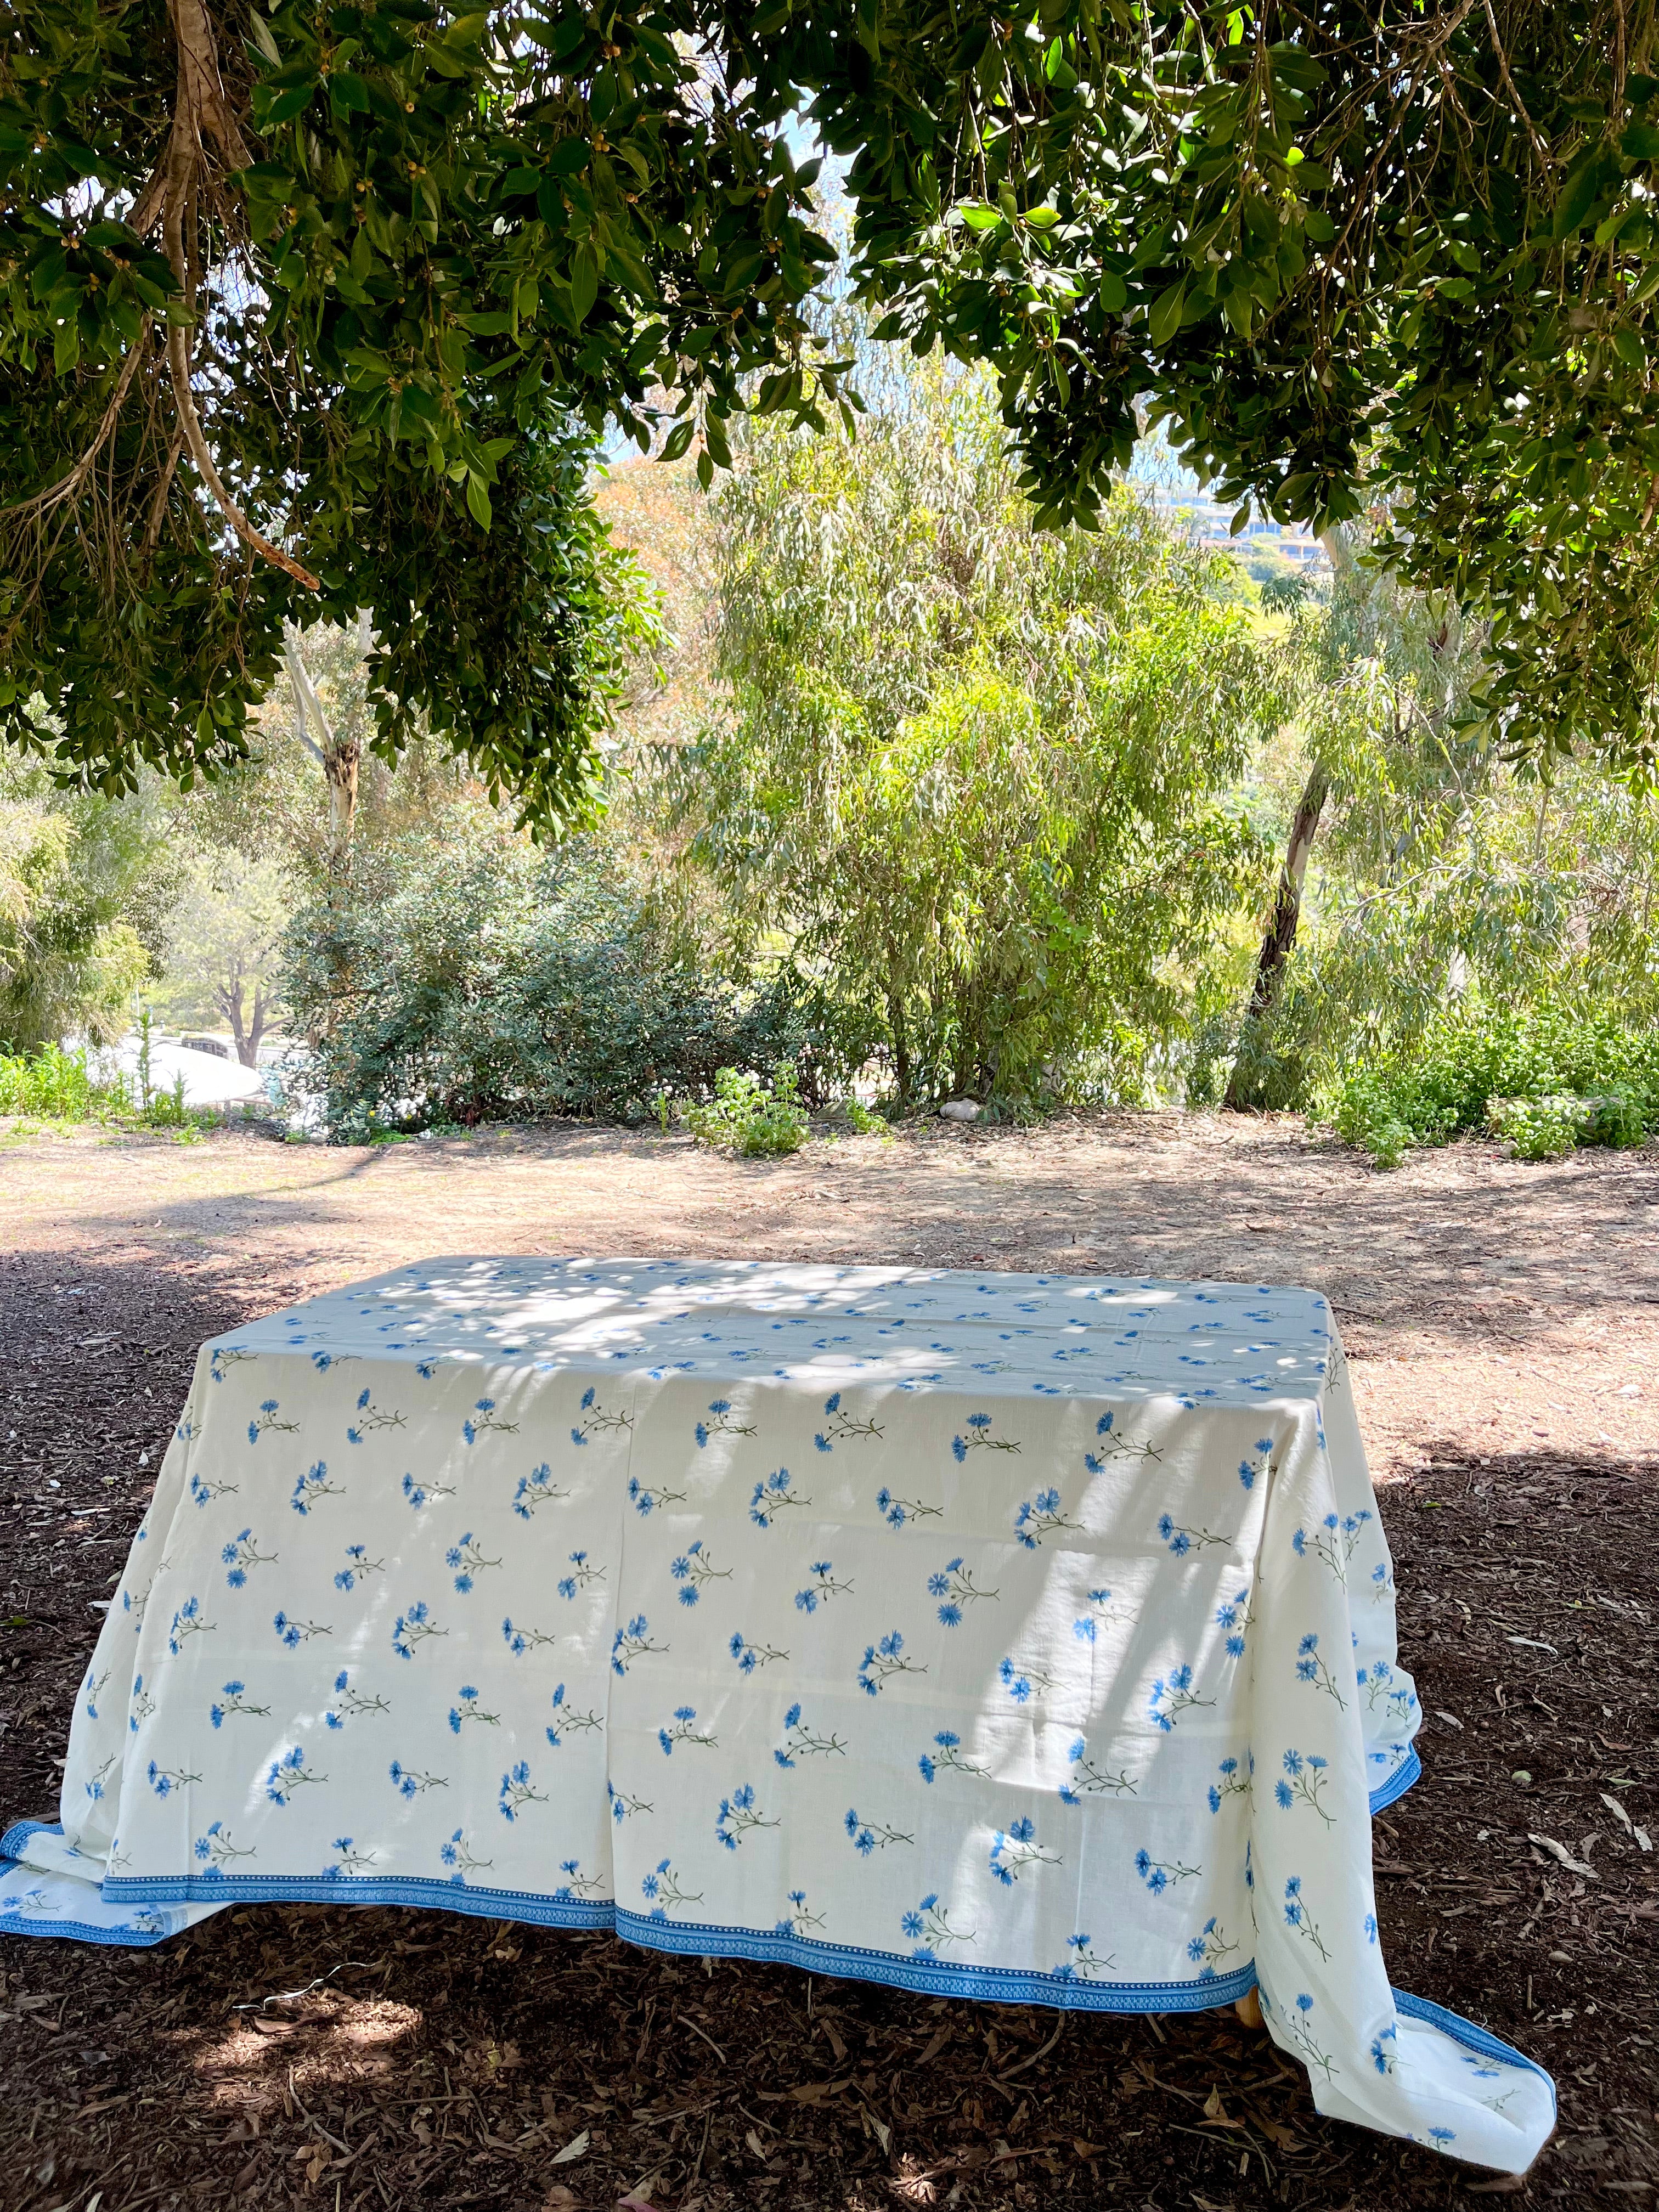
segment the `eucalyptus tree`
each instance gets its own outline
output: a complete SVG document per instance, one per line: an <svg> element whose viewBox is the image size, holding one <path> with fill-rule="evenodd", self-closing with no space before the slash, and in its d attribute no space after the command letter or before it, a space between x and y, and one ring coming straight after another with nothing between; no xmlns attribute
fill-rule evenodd
<svg viewBox="0 0 1659 2212"><path fill-rule="evenodd" d="M250 705L277 669L283 621L375 611L376 746L393 757L421 712L544 823L580 811L617 661L616 589L584 491L595 440L611 426L722 465L732 413L747 404L818 426L850 404L842 365L811 343L810 298L830 258L793 145L802 114L850 167L855 281L892 338L989 363L1040 520L1096 521L1143 399L1228 498L1319 524L1355 517L1380 486L1403 520L1392 551L1415 584L1449 592L1492 627L1485 708L1515 747L1544 756L1581 743L1625 768L1652 758L1659 447L1650 365L1659 270L1655 0L621 0L615 8L514 0L465 11L430 0L14 0L0 57L0 732L27 746L45 726L24 710L38 693L54 711L56 768L113 789L145 758L185 778L240 757Z"/></svg>
<svg viewBox="0 0 1659 2212"><path fill-rule="evenodd" d="M953 1092L1016 1102L1039 1097L1139 1097L1158 1058L1183 1027L1193 975L1209 957L1266 854L1231 792L1247 759L1288 708L1291 671L1240 600L1234 566L1180 539L1132 495L1115 500L1098 531L1036 532L982 380L918 374L896 410L872 420L855 447L770 429L752 439L716 513L714 674L727 698L700 743L669 753L660 769L690 866L720 885L742 952L781 960L816 991L830 1030L852 1060L872 1048L886 1060L901 1109Z"/></svg>

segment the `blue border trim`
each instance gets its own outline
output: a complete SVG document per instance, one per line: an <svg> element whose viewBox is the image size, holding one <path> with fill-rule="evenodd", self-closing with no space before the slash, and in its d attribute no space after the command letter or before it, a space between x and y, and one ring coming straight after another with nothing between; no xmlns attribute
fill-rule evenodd
<svg viewBox="0 0 1659 2212"><path fill-rule="evenodd" d="M1414 1747L1410 1749L1407 1757L1388 1780L1369 1796L1369 1812L1372 1816L1387 1808L1407 1793L1422 1774L1421 1762Z"/></svg>
<svg viewBox="0 0 1659 2212"><path fill-rule="evenodd" d="M1534 2073L1549 2087L1553 2105L1557 2088L1552 2076L1537 2063L1484 2028L1431 2000L1423 1999L1390 1987L1397 2012L1439 2030L1451 2039L1480 2055Z"/></svg>
<svg viewBox="0 0 1659 2212"><path fill-rule="evenodd" d="M143 1933L118 1928L104 1928L77 1921L45 1922L0 1910L0 1935L65 1939L106 1947L125 1948L149 1948L164 1942L179 1930L169 1929ZM1 1872L14 1863L5 1862Z"/></svg>
<svg viewBox="0 0 1659 2212"><path fill-rule="evenodd" d="M682 1955L734 1957L789 1966L824 1975L987 2002L1046 2005L1061 2010L1124 2013L1192 2012L1225 2007L1256 1985L1254 1962L1224 1976L1170 1983L1096 1983L1054 1973L931 1962L901 1954L732 1926L657 1920L601 1900L568 1900L423 1877L107 1877L100 1893L111 1905L227 1905L276 1901L423 1907L534 1924L611 1932L639 1948Z"/></svg>
<svg viewBox="0 0 1659 2212"><path fill-rule="evenodd" d="M14 1859L21 1856L21 1848L29 1837L39 1832L62 1836L64 1832L61 1823L51 1823L32 1819L26 1819L15 1822L0 1835L0 1857Z"/></svg>
<svg viewBox="0 0 1659 2212"><path fill-rule="evenodd" d="M110 1905L155 1905L276 1902L315 1902L448 1910L477 1916L582 1930L614 1929L616 1913L610 1899L559 1899L534 1893L478 1887L453 1880L414 1877L208 1877L207 1876L106 1877L100 1893Z"/></svg>
<svg viewBox="0 0 1659 2212"><path fill-rule="evenodd" d="M736 1928L661 1921L618 1907L615 1916L617 1936L639 1947L676 1954L725 1956L786 1965L823 1975L979 2001L1045 2005L1057 2009L1112 2013L1182 2013L1218 2008L1231 2003L1257 1984L1254 1962L1228 1975L1180 1983L1118 1984L1093 1982L1039 1972L975 1967Z"/></svg>

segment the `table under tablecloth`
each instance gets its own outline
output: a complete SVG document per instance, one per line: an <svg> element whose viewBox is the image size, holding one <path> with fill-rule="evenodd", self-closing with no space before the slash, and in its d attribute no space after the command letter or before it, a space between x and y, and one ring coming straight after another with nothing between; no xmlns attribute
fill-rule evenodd
<svg viewBox="0 0 1659 2212"><path fill-rule="evenodd" d="M1417 1695L1396 1657L1393 1577L1330 1309L1316 1293L1260 1285L732 1262L454 1259L425 1263L296 1307L208 1344L76 1705L57 1825L21 1822L0 1839L0 1931L145 1944L230 1904L271 1899L416 1905L617 1934L663 1951L763 1959L940 1994L1092 2010L1169 2012L1219 2005L1257 1985L1273 2039L1307 2066L1318 2108L1498 2168L1524 2169L1554 2124L1549 2077L1480 2028L1389 1988L1374 1911L1369 1818L1416 1777Z"/></svg>

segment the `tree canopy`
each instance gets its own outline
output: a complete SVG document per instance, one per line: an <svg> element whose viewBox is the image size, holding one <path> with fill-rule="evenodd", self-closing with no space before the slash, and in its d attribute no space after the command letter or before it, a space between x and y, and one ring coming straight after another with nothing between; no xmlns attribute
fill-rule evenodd
<svg viewBox="0 0 1659 2212"><path fill-rule="evenodd" d="M1655 0L1050 0L1011 10L958 0L628 0L605 9L520 0L462 13L429 0L16 0L0 59L0 734L107 790L145 758L184 778L240 757L249 708L276 669L283 621L374 610L377 746L392 757L422 714L543 822L579 812L632 612L582 481L607 424L723 465L734 410L781 411L814 428L851 406L844 365L812 338L813 296L834 254L816 225L802 125L849 163L854 280L891 337L989 362L1040 520L1095 520L1146 404L1225 496L1316 525L1380 508L1404 573L1492 623L1493 672L1480 703L1521 752L1589 747L1625 769L1653 759L1659 449L1650 368L1659 269Z"/></svg>

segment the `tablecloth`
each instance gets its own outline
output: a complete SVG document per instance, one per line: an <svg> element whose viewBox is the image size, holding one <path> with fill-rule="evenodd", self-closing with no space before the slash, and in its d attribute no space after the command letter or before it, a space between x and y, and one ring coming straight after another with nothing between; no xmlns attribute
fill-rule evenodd
<svg viewBox="0 0 1659 2212"><path fill-rule="evenodd" d="M1482 2029L1389 1987L1374 1910L1369 1818L1416 1776L1417 1695L1396 1655L1393 1575L1331 1310L1316 1293L1265 1285L730 1262L454 1259L425 1263L291 1309L208 1344L76 1703L57 1825L19 1822L1 1840L0 1930L148 1943L229 1904L270 1899L417 1905L617 1934L661 1951L763 1959L936 1993L1087 2010L1173 2012L1223 2004L1256 1985L1273 2040L1307 2067L1317 2108L1499 2169L1524 2169L1554 2124L1549 2077Z"/></svg>

